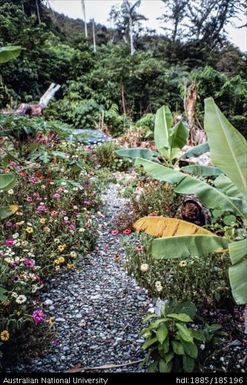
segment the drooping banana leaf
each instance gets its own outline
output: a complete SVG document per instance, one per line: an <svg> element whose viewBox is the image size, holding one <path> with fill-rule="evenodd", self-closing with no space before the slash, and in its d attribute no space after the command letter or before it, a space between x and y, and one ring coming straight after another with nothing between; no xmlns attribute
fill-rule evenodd
<svg viewBox="0 0 247 385"><path fill-rule="evenodd" d="M1 190L5 191L10 189L14 187L16 179L14 175L9 173L5 173L7 174L0 174L0 190Z"/></svg>
<svg viewBox="0 0 247 385"><path fill-rule="evenodd" d="M229 244L229 249L231 261L233 265L238 263L246 257L247 257L247 239L243 239L245 240L237 241L233 242ZM247 276L246 279L247 281Z"/></svg>
<svg viewBox="0 0 247 385"><path fill-rule="evenodd" d="M192 235L190 236L176 236L165 238L157 238L152 241L152 254L154 258L160 259L165 258L165 259L176 258L184 258L198 256L206 256L214 252L221 252L227 249L228 245L227 240L221 237L208 235Z"/></svg>
<svg viewBox="0 0 247 385"><path fill-rule="evenodd" d="M151 160L153 160L158 157L158 153L153 151L149 149L141 148L129 148L127 149L121 149L116 151L116 154L121 157L124 157L134 159L141 158Z"/></svg>
<svg viewBox="0 0 247 385"><path fill-rule="evenodd" d="M9 60L14 59L19 55L21 51L21 47L19 46L8 46L4 47L1 47L0 50L0 64L2 64L9 61Z"/></svg>
<svg viewBox="0 0 247 385"><path fill-rule="evenodd" d="M244 214L247 214L247 200L244 195L240 192L236 185L234 185L230 179L226 176L222 174L222 175L218 176L214 181L214 185L217 189L221 191L226 195L230 197L241 210Z"/></svg>
<svg viewBox="0 0 247 385"><path fill-rule="evenodd" d="M158 110L156 114L155 121L154 138L156 146L159 151L163 149L169 149L170 146L169 141L171 130L173 123L173 119L172 114L168 106L164 106L159 109Z"/></svg>
<svg viewBox="0 0 247 385"><path fill-rule="evenodd" d="M195 176L204 177L214 176L218 176L222 174L222 171L215 167L211 167L202 165L190 165L188 166L187 166L180 168L180 170L186 173L191 174Z"/></svg>
<svg viewBox="0 0 247 385"><path fill-rule="evenodd" d="M196 146L195 146L189 150L181 156L181 159L188 159L192 157L197 157L207 152L209 152L209 146L207 142Z"/></svg>
<svg viewBox="0 0 247 385"><path fill-rule="evenodd" d="M202 227L196 225L176 218L167 218L160 216L148 216L140 219L135 222L133 226L137 231L143 231L148 234L155 237L161 237L159 238L174 236L202 234L215 236L214 234L207 230Z"/></svg>
<svg viewBox="0 0 247 385"><path fill-rule="evenodd" d="M232 293L235 300L237 304L242 305L246 304L247 302L247 260L245 256L245 259L241 260L242 261L229 267L229 276Z"/></svg>
<svg viewBox="0 0 247 385"><path fill-rule="evenodd" d="M211 157L214 165L224 172L243 194L247 197L247 142L240 132L234 128L217 106L212 98L207 98L205 101L205 111L204 126L207 133Z"/></svg>
<svg viewBox="0 0 247 385"><path fill-rule="evenodd" d="M155 179L173 184L175 186L174 190L175 192L187 195L188 194L195 194L201 201L205 206L211 209L216 209L223 208L227 211L229 211L237 214L238 216L243 217L243 213L230 197L226 195L222 192L211 185L203 181L191 176L178 171L153 162L148 160L141 159L137 159L136 164L143 166L148 175L149 175Z"/></svg>

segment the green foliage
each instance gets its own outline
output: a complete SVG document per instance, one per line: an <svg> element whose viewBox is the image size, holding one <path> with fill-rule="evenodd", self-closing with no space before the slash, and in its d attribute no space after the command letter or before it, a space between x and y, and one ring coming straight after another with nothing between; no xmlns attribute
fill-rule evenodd
<svg viewBox="0 0 247 385"><path fill-rule="evenodd" d="M132 161L119 158L117 155L117 151L118 147L114 142L107 142L109 143L105 143L98 145L92 155L94 157L95 155L96 166L105 167L106 167L110 170L115 171L125 171L130 167L132 166Z"/></svg>
<svg viewBox="0 0 247 385"><path fill-rule="evenodd" d="M178 304L174 305L168 303L162 308L160 316L155 314L145 317L144 322L150 323L146 327L142 329L141 334L145 340L142 349L147 352L145 362L148 363L148 371L165 373L174 372L183 372L190 373L194 371L200 360L200 346L203 342L204 345L210 342L212 344L214 336L218 334L221 327L220 325L197 325L194 321L196 310L193 304Z"/></svg>
<svg viewBox="0 0 247 385"><path fill-rule="evenodd" d="M10 60L14 59L19 55L21 51L21 47L19 46L8 46L6 47L1 47L0 50L0 64L7 62Z"/></svg>
<svg viewBox="0 0 247 385"><path fill-rule="evenodd" d="M179 301L184 301L189 300L208 307L215 306L220 302L224 302L225 299L230 298L230 286L227 272L230 263L228 254L216 254L212 253L202 258L201 256L191 256L178 259L157 259L153 258L152 247L152 238L143 233L136 235L132 235L132 239L133 243L128 242L124 242L124 248L126 252L127 258L126 268L129 274L133 275L139 284L147 289L152 297L158 296L163 299L173 299Z"/></svg>

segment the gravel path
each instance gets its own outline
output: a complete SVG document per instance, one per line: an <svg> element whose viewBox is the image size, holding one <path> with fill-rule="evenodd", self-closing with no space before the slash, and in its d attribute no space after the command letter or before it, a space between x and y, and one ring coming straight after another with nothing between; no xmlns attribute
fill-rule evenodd
<svg viewBox="0 0 247 385"><path fill-rule="evenodd" d="M61 372L69 369L80 363L82 367L94 367L109 364L124 364L142 359L143 355L140 348L142 341L139 336L139 332L142 326L141 321L143 317L153 305L145 290L137 286L136 282L123 271L116 261L115 256L123 255L121 244L122 236L111 236L111 222L114 216L123 206L126 200L117 195L118 184L110 184L102 196L104 203L104 216L99 215L99 236L95 250L87 258L83 257L78 271L67 271L51 280L49 292L44 293L43 298L47 308L54 315L57 333L57 342L48 355L11 368L11 372ZM110 370L122 372L137 372L141 370L138 364Z"/></svg>

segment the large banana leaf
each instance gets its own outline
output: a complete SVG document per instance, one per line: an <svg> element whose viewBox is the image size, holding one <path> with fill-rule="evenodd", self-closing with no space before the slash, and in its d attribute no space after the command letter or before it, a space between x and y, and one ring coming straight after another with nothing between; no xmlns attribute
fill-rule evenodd
<svg viewBox="0 0 247 385"><path fill-rule="evenodd" d="M169 168L151 161L142 159L137 159L136 164L138 165L142 165L147 173L149 175L155 179L173 184L175 185L174 191L178 193L185 194L194 194L199 197L202 203L207 207L211 209L216 209L223 208L224 210L232 212L236 214L241 217L243 217L243 213L240 209L230 197L226 195L221 191L215 188L211 185L203 181L191 176L178 171L174 169Z"/></svg>
<svg viewBox="0 0 247 385"><path fill-rule="evenodd" d="M170 145L169 142L169 138L171 133L171 129L173 124L173 119L172 114L168 106L164 106L157 110L155 121L154 137L156 146L158 150L167 149L169 149Z"/></svg>
<svg viewBox="0 0 247 385"><path fill-rule="evenodd" d="M16 178L15 177L13 174L8 173L6 174L0 174L0 190L8 190L14 187Z"/></svg>
<svg viewBox="0 0 247 385"><path fill-rule="evenodd" d="M246 197L247 195L247 143L245 139L231 124L217 106L212 98L207 98L205 101L205 111L204 126L207 133L211 157L214 164L216 166L225 173Z"/></svg>
<svg viewBox="0 0 247 385"><path fill-rule="evenodd" d="M210 176L218 176L222 174L222 171L215 167L211 167L202 165L191 165L183 167L180 170L186 173L191 174L195 176L209 177Z"/></svg>
<svg viewBox="0 0 247 385"><path fill-rule="evenodd" d="M188 159L192 157L197 157L207 152L209 152L209 146L207 142L193 147L181 156L181 159Z"/></svg>
<svg viewBox="0 0 247 385"><path fill-rule="evenodd" d="M215 187L226 195L230 197L241 210L244 214L247 214L247 201L245 197L239 190L236 185L234 185L230 179L226 176L222 174L222 175L218 176L214 181L214 185Z"/></svg>
<svg viewBox="0 0 247 385"><path fill-rule="evenodd" d="M19 46L7 46L5 47L1 47L0 50L0 64L7 62L12 59L14 59L19 55L21 51L21 47Z"/></svg>
<svg viewBox="0 0 247 385"><path fill-rule="evenodd" d="M151 160L153 160L158 157L158 153L153 151L149 149L141 148L127 148L125 149L121 149L116 151L116 154L121 157L125 157L134 159L141 158Z"/></svg>
<svg viewBox="0 0 247 385"><path fill-rule="evenodd" d="M236 241L229 244L229 249L231 261L233 265L229 269L229 278L233 296L237 304L243 305L247 303L247 239L245 239L240 241Z"/></svg>
<svg viewBox="0 0 247 385"><path fill-rule="evenodd" d="M201 227L191 223L181 220L174 218L167 218L160 216L150 216L148 217L144 217L136 221L133 226L137 231L144 231L148 234L155 237L161 237L159 238L174 236L202 234L215 236L214 234L207 230Z"/></svg>
<svg viewBox="0 0 247 385"><path fill-rule="evenodd" d="M152 256L159 259L163 258L167 259L174 258L184 258L198 256L202 257L214 252L221 252L228 247L228 242L223 238L217 236L207 235L194 235L188 236L176 236L164 238L157 238L152 241Z"/></svg>

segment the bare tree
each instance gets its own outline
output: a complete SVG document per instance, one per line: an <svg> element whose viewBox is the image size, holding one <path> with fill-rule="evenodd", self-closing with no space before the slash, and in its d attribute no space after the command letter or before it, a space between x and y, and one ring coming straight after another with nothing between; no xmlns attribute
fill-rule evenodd
<svg viewBox="0 0 247 385"><path fill-rule="evenodd" d="M83 15L84 25L85 37L87 40L88 36L87 25L86 13L85 0L81 0L82 8Z"/></svg>
<svg viewBox="0 0 247 385"><path fill-rule="evenodd" d="M165 21L164 22L166 25L168 22L168 27L167 25L163 27L161 27L165 30L170 30L171 32L171 38L173 42L177 40L177 38L181 36L181 31L180 27L182 22L186 16L186 12L187 0L160 0L165 4L166 8L166 12L158 19ZM169 24L170 22L171 26L170 28Z"/></svg>

